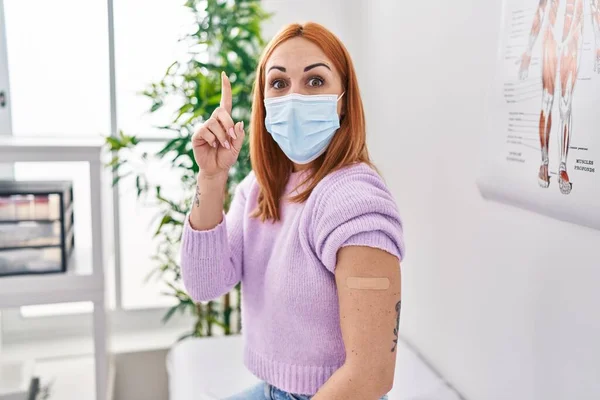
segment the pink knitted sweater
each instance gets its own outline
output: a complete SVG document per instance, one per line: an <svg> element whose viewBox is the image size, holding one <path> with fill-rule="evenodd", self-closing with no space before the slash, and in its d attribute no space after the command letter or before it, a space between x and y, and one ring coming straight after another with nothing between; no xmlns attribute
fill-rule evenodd
<svg viewBox="0 0 600 400"><path fill-rule="evenodd" d="M334 274L338 249L345 246L367 246L381 249L402 259L404 252L402 226L394 200L379 175L365 164L357 164L331 173L318 184L307 201L302 204L291 203L284 198L281 203L281 220L275 223L262 221L249 216L257 206L258 185L253 172L238 185L229 211L222 223L212 230L195 232L186 220L183 237L181 266L184 285L193 299L199 301L214 299L229 291L242 280L242 330L245 343L244 361L248 369L259 378L285 391L313 395L344 362L345 352L339 321L339 308ZM285 195L296 194L304 172L292 173L285 190Z"/></svg>

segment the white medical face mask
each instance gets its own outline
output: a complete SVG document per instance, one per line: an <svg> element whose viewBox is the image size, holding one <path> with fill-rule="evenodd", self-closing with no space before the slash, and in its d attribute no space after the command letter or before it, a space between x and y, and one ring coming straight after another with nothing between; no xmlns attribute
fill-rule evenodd
<svg viewBox="0 0 600 400"><path fill-rule="evenodd" d="M270 98L264 100L266 110L265 127L282 150L290 160L298 164L306 164L316 159L325 152L340 124L337 112L337 103L344 93L338 97L337 95L303 95L295 93L280 97Z"/></svg>

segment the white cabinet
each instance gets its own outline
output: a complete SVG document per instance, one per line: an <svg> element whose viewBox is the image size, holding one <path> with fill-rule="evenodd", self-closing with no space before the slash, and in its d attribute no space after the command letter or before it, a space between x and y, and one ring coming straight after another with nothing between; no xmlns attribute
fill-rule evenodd
<svg viewBox="0 0 600 400"><path fill-rule="evenodd" d="M96 400L111 399L113 376L108 348L106 293L105 288L104 268L110 250L104 237L106 214L103 213L108 205L105 199L105 193L110 186L104 178L108 172L104 165L102 140L88 141L77 143L49 139L0 136L0 160L10 163L39 161L46 162L89 162L91 201L91 210L92 252L91 265L82 265L78 262L77 249L68 266L68 272L64 274L56 274L4 277L0 278L0 309L18 307L29 305L88 301L93 303L94 346L95 364Z"/></svg>

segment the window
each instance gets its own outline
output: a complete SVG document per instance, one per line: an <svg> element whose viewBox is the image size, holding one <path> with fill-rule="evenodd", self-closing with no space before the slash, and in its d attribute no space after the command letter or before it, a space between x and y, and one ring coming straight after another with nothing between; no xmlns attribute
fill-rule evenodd
<svg viewBox="0 0 600 400"><path fill-rule="evenodd" d="M156 128L157 125L164 124L180 105L175 98L156 113L147 113L152 104L150 100L140 94L150 83L159 81L173 62L182 58L188 50L187 45L178 42L193 22L193 17L182 5L186 2L181 0L116 0L115 5L115 43L117 111L119 128L127 134L152 139L154 143L141 144L140 151L152 153L162 148L156 140L173 134ZM164 306L173 304L172 299L158 294L167 287L149 280L144 286L140 284L155 265L150 260L156 247L151 233L157 229L156 207L150 203L136 201L136 189L133 181L125 179L120 185L120 212L123 217L120 225L122 306L126 309ZM180 181L165 163L152 163L148 168L148 176L160 183L171 197L182 196Z"/></svg>
<svg viewBox="0 0 600 400"><path fill-rule="evenodd" d="M169 133L155 127L167 120L178 105L175 100L158 113L148 114L151 102L140 94L149 83L159 81L169 66L187 52L186 44L177 42L189 28L193 17L182 6L185 0L114 0L114 64L109 63L110 41L108 5L112 0L34 0L26 2L19 0L0 0L0 18L4 10L6 36L0 34L0 83L8 76L11 100L12 135L70 137L107 135L119 130L151 141L142 145L140 150L151 152L159 149L162 141L168 139ZM154 281L145 282L145 278L155 265L151 259L155 247L152 232L156 229L156 205L137 201L134 182L126 179L118 184L119 197L113 206L119 208L117 230L120 241L120 259L115 261L116 271L106 271L109 293L113 294L111 301L120 317L129 310L156 319L173 300L162 295L163 285ZM89 184L85 168L73 167L72 163L18 163L14 166L0 165L0 177L11 176L18 180L33 179L66 179L74 182L74 196L81 200L75 205L77 246L91 246L89 200ZM27 319L58 314L57 322L70 317L71 324L77 313L89 312L89 304L71 304L67 305L23 307L19 314ZM179 178L170 172L167 165L149 165L152 176L175 196L182 196ZM19 324L19 318L9 315L10 325ZM115 102L111 101L110 87L115 84ZM141 309L158 308L157 312L139 313ZM0 114L0 128L9 121ZM5 44L8 62L4 62L2 55ZM117 127L110 127L113 116L117 121ZM115 72L115 81L111 82L111 71ZM116 103L116 115L111 115Z"/></svg>
<svg viewBox="0 0 600 400"><path fill-rule="evenodd" d="M182 5L186 2L181 0L115 0L115 32L116 86L119 128L131 135L138 135L146 137L164 137L167 132L156 129L156 125L163 124L180 105L175 98L154 114L147 113L151 105L150 100L139 94L152 82L157 82L163 77L168 67L188 52L186 44L178 42L193 22L193 17Z"/></svg>
<svg viewBox="0 0 600 400"><path fill-rule="evenodd" d="M7 135L11 133L11 124L10 101L7 101L9 92L8 79L8 67L6 59L6 42L0 39L0 96L3 98L0 98L0 135ZM5 37L4 11L0 0L0 38ZM0 178L4 178L12 175L12 169L8 166L0 166Z"/></svg>
<svg viewBox="0 0 600 400"><path fill-rule="evenodd" d="M13 135L74 136L108 134L110 127L109 78L106 0L88 0L84 2L76 0L27 1L17 0L4 0L8 57L8 68L10 80Z"/></svg>
<svg viewBox="0 0 600 400"><path fill-rule="evenodd" d="M130 179L124 178L120 193L120 208L122 217L120 227L121 249L121 265L122 305L124 309L165 306L174 304L172 298L164 296L156 296L160 291L168 289L166 285L159 284L154 280L150 280L144 285L140 284L156 265L148 261L156 249L156 242L151 234L156 231L158 223L156 206L148 200L138 200L135 185ZM169 167L166 162L150 162L144 172L151 183L161 185L163 193L171 199L180 198L184 195L180 179ZM162 146L156 143L141 143L138 148L139 152L156 153Z"/></svg>

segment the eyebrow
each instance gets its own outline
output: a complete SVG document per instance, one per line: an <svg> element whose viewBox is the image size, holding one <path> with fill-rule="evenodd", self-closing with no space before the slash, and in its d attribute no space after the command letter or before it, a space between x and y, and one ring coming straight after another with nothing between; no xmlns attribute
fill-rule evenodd
<svg viewBox="0 0 600 400"><path fill-rule="evenodd" d="M304 68L304 72L306 72L314 68L321 66L325 67L330 70L332 69L326 64L324 63L314 63L316 64L312 64Z"/></svg>
<svg viewBox="0 0 600 400"><path fill-rule="evenodd" d="M314 63L316 64L312 64L304 68L304 72L306 72L317 67L321 66L325 67L330 70L332 69L326 64L324 63ZM267 72L269 72L274 69L279 70L283 72L286 72L286 68L281 66L273 65L275 66L271 66Z"/></svg>
<svg viewBox="0 0 600 400"><path fill-rule="evenodd" d="M273 69L275 69L279 70L283 72L286 72L286 68L285 68L281 66L271 66L267 72L269 72Z"/></svg>

